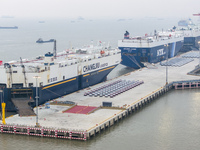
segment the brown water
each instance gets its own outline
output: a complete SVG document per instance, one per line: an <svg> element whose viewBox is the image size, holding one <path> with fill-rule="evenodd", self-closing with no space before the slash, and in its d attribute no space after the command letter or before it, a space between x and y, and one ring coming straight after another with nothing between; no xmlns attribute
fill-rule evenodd
<svg viewBox="0 0 200 150"><path fill-rule="evenodd" d="M90 150L94 149L101 150L99 149L113 150L124 149L129 150L133 149L140 150L186 150L190 149L192 150L196 150L200 148L200 141L199 143L200 135L200 93L200 89L192 89L190 90L175 90L168 93L156 100L154 102L140 110L134 114L129 116L123 120L115 124L115 125L87 141L66 140L62 139L46 138L37 137L21 135L0 134L0 150L19 150L23 149L32 150L40 149L45 150L67 150L65 149L76 150L83 149Z"/></svg>

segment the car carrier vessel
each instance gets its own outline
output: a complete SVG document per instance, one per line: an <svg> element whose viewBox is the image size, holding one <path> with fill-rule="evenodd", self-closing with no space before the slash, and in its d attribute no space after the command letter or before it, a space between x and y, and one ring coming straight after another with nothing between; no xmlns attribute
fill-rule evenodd
<svg viewBox="0 0 200 150"><path fill-rule="evenodd" d="M1 60L0 67L0 72L1 76L0 81L0 95L1 101L6 102L6 111L16 111L17 109L14 103L22 99L25 101L23 102L32 106L32 107L36 106L36 93L38 93L38 105L45 103L47 101L63 96L81 89L86 88L92 85L105 81L108 74L120 63L121 59L120 49L113 49L100 42L97 46L90 45L82 48L66 50L62 52L56 53L56 41L54 41L54 49L53 53L49 52L44 55L45 56L40 56L34 59L23 59L16 61L12 61L4 63Z"/></svg>

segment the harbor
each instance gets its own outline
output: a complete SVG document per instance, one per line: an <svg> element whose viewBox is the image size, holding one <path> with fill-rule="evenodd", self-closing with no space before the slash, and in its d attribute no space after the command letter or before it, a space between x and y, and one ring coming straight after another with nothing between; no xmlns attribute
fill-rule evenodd
<svg viewBox="0 0 200 150"><path fill-rule="evenodd" d="M169 1L165 2L153 1L108 1L95 2L90 0L86 1L37 1L23 1L2 1L1 6L0 28L0 76L0 111L5 110L1 112L0 135L0 150L16 150L20 149L37 150L49 150L53 149L64 150L68 149L73 150L117 150L126 149L147 150L200 149L199 137L200 119L200 85L199 81L200 69L200 22L199 1ZM189 57L182 57L181 53L187 53ZM193 57L192 52L196 52L198 56Z"/></svg>
<svg viewBox="0 0 200 150"><path fill-rule="evenodd" d="M23 134L44 137L63 138L68 139L87 140L118 122L134 112L172 89L199 88L200 85L198 76L190 75L187 74L197 66L199 62L199 57L193 59L193 61L187 61L181 65L176 65L166 66L161 63L153 64L148 66L113 79L90 87L51 101L47 103L38 107L38 121L36 116L19 116L18 114L9 117L5 119L6 123L5 125L1 124L1 133ZM124 80L128 85L127 87L119 92L115 89L115 96L107 95L87 95L86 93L102 89ZM140 81L141 84L131 86L132 81L136 82ZM70 102L74 102L71 104L64 102ZM109 103L109 107L104 105ZM33 109L36 113L36 108ZM177 57L171 59L177 59Z"/></svg>

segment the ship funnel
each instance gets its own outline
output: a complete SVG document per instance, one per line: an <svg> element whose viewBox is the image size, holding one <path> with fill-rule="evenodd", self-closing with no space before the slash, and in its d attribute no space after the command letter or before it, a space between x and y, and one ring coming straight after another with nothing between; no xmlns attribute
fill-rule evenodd
<svg viewBox="0 0 200 150"><path fill-rule="evenodd" d="M129 32L127 30L124 35L124 39L129 39Z"/></svg>
<svg viewBox="0 0 200 150"><path fill-rule="evenodd" d="M48 53L45 54L45 60L44 65L49 65L47 66L52 65L54 64L54 58L53 53L48 52Z"/></svg>

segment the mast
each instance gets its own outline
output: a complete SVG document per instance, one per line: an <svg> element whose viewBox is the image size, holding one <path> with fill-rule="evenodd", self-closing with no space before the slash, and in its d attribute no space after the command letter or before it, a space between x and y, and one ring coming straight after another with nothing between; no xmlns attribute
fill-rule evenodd
<svg viewBox="0 0 200 150"><path fill-rule="evenodd" d="M9 63L5 63L4 66L4 68L8 71L5 71L9 73L8 81L8 85L11 89L12 85L12 72L11 65Z"/></svg>
<svg viewBox="0 0 200 150"><path fill-rule="evenodd" d="M20 56L20 61L22 69L22 73L24 74L24 79L25 87L27 87L27 82L25 81L27 81L25 69L25 66L23 65L22 58Z"/></svg>
<svg viewBox="0 0 200 150"><path fill-rule="evenodd" d="M56 40L54 40L54 49L53 51L54 57L55 60L57 55L56 50Z"/></svg>

